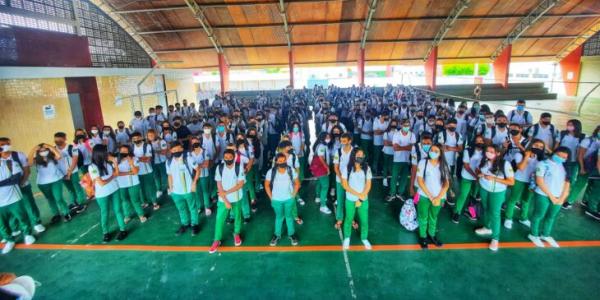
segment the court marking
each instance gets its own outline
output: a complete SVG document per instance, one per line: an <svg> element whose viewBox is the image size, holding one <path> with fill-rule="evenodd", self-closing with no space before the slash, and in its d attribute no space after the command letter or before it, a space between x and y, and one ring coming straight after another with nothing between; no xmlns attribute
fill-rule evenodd
<svg viewBox="0 0 600 300"><path fill-rule="evenodd" d="M34 244L30 245L18 244L14 248L25 250L55 250L78 251L135 251L158 252L208 252L209 246L202 246L138 245L87 245L57 244ZM257 252L338 252L342 250L342 245L309 245L305 246L242 246L238 247L228 246L223 246L219 248L219 252L232 253ZM363 245L358 245L350 246L349 252L374 252L407 251L423 251L418 244L400 244L392 245L373 245L372 250L366 250ZM431 247L427 250L435 251L454 250L475 250L488 249L489 243L453 243L446 244L442 247ZM589 248L600 247L600 240L592 240L588 241L557 241L562 248ZM505 249L528 249L537 248L532 242L504 242L499 244L500 250ZM555 249L548 246L541 249Z"/></svg>

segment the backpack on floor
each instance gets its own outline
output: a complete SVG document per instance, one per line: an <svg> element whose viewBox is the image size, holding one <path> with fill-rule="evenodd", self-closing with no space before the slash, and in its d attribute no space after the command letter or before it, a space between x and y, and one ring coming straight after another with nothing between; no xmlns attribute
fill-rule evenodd
<svg viewBox="0 0 600 300"><path fill-rule="evenodd" d="M476 219L483 214L483 210L481 202L477 201L476 200L476 199L472 197L471 196L468 204L467 207L467 213L472 217L470 218Z"/></svg>
<svg viewBox="0 0 600 300"><path fill-rule="evenodd" d="M410 231L415 231L418 227L417 216L417 212L414 204L413 201L407 200L404 204L401 209L399 217L400 224L406 229Z"/></svg>

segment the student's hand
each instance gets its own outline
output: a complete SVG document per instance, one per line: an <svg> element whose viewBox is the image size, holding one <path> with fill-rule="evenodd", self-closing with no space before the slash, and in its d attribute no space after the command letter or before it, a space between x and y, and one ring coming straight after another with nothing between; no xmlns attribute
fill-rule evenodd
<svg viewBox="0 0 600 300"><path fill-rule="evenodd" d="M197 187L195 183L192 183L191 192L195 193L197 189Z"/></svg>
<svg viewBox="0 0 600 300"><path fill-rule="evenodd" d="M554 195L549 195L549 198L554 205L558 205L563 203L559 203L561 202L559 198L558 200L558 198L553 196Z"/></svg>
<svg viewBox="0 0 600 300"><path fill-rule="evenodd" d="M503 146L504 148L508 148L508 147L510 144L511 143L507 140L503 142Z"/></svg>
<svg viewBox="0 0 600 300"><path fill-rule="evenodd" d="M435 198L431 200L431 201L434 207L435 206L440 206L441 202L441 198L437 197L435 197Z"/></svg>
<svg viewBox="0 0 600 300"><path fill-rule="evenodd" d="M226 191L219 191L218 194L218 196L224 199L226 198L227 193L224 192Z"/></svg>
<svg viewBox="0 0 600 300"><path fill-rule="evenodd" d="M70 172L69 170L65 176L65 179L68 180L70 180L72 174L71 170Z"/></svg>
<svg viewBox="0 0 600 300"><path fill-rule="evenodd" d="M496 179L496 177L492 175L483 175L484 179L491 181L492 181Z"/></svg>
<svg viewBox="0 0 600 300"><path fill-rule="evenodd" d="M523 158L527 159L531 157L533 153L529 150L527 151L525 151L525 157Z"/></svg>
<svg viewBox="0 0 600 300"><path fill-rule="evenodd" d="M584 175L587 174L587 170L586 172L585 168L580 168L580 173L579 171L580 175Z"/></svg>
<svg viewBox="0 0 600 300"><path fill-rule="evenodd" d="M227 209L231 209L232 207L231 203L227 201L225 202L224 202Z"/></svg>

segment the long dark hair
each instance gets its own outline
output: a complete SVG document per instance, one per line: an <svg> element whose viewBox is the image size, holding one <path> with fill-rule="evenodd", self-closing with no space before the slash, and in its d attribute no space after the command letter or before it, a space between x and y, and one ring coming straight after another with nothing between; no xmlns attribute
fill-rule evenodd
<svg viewBox="0 0 600 300"><path fill-rule="evenodd" d="M92 162L98 169L101 177L102 176L108 175L107 165L108 163L108 150L106 145L102 144L98 144L93 147L92 156Z"/></svg>
<svg viewBox="0 0 600 300"><path fill-rule="evenodd" d="M577 119L572 119L567 121L567 124L570 123L573 125L574 129L574 135L576 138L580 138L582 135L582 126L581 122Z"/></svg>
<svg viewBox="0 0 600 300"><path fill-rule="evenodd" d="M450 168L446 160L442 144L438 143L436 143L431 146L438 148L439 152L440 153L438 158L439 166L441 177L441 182L442 186L447 180L450 184L451 182L452 177L451 175ZM430 160L429 153L428 154L425 158L426 160Z"/></svg>
<svg viewBox="0 0 600 300"><path fill-rule="evenodd" d="M479 167L480 169L484 167L487 163L489 160L486 155L487 149L491 149L490 148L494 149L495 153L496 153L496 157L489 171L497 175L499 171L500 172L504 173L504 167L505 163L504 154L501 147L496 145L491 144L493 145L487 145L485 149L484 150L483 157L480 163Z"/></svg>
<svg viewBox="0 0 600 300"><path fill-rule="evenodd" d="M362 152L364 156L365 152L359 147L354 147L351 152L349 157L349 161L347 167L347 173L348 177L354 170L356 161L356 155L358 152ZM369 167L367 161L365 160L360 165L361 168L365 174L366 175Z"/></svg>
<svg viewBox="0 0 600 300"><path fill-rule="evenodd" d="M318 145L322 144L328 147L329 149L330 145L329 144L325 142L325 140L328 135L330 136L330 134L324 131L320 133L318 138L316 142L314 143L313 148L313 152L316 153L316 148L317 150Z"/></svg>
<svg viewBox="0 0 600 300"><path fill-rule="evenodd" d="M39 153L42 149L46 149L43 143L38 145L40 148L37 152L35 157L35 161L36 165L44 167L47 167L48 163L52 162L56 164L56 161L54 153L49 149L47 149L49 153L45 160Z"/></svg>

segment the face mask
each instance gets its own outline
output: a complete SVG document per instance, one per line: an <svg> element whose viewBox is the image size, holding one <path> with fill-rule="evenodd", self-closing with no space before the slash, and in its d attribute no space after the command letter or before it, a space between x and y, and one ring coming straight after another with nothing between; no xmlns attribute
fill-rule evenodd
<svg viewBox="0 0 600 300"><path fill-rule="evenodd" d="M85 135L77 135L76 138L76 140L81 141L79 140L84 140L85 139Z"/></svg>
<svg viewBox="0 0 600 300"><path fill-rule="evenodd" d="M552 159L555 163L562 164L566 161L565 159L555 154L552 157Z"/></svg>
<svg viewBox="0 0 600 300"><path fill-rule="evenodd" d="M174 152L172 153L173 157L178 158L182 156L183 155L183 151L177 151L179 152Z"/></svg>
<svg viewBox="0 0 600 300"><path fill-rule="evenodd" d="M294 127L293 130L294 133L297 133L301 130L297 127Z"/></svg>
<svg viewBox="0 0 600 300"><path fill-rule="evenodd" d="M119 130L120 129L124 129L124 125L118 125Z"/></svg>
<svg viewBox="0 0 600 300"><path fill-rule="evenodd" d="M541 124L546 125L544 126L550 125L551 122L549 121L542 121Z"/></svg>
<svg viewBox="0 0 600 300"><path fill-rule="evenodd" d="M103 135L110 135L111 132L109 131L103 131Z"/></svg>
<svg viewBox="0 0 600 300"><path fill-rule="evenodd" d="M573 132L575 130L574 126L567 126L567 130L571 132Z"/></svg>
<svg viewBox="0 0 600 300"><path fill-rule="evenodd" d="M410 129L410 127L404 126L403 128L402 126L402 131L406 133L408 133Z"/></svg>
<svg viewBox="0 0 600 300"><path fill-rule="evenodd" d="M201 144L199 143L194 143L193 145L192 143L192 148L195 149L202 147L201 146Z"/></svg>
<svg viewBox="0 0 600 300"><path fill-rule="evenodd" d="M429 152L430 148L431 150L431 145L425 144L426 145L422 145L422 148L424 152Z"/></svg>
<svg viewBox="0 0 600 300"><path fill-rule="evenodd" d="M476 148L483 149L483 148L485 144L483 143L476 143L475 146Z"/></svg>
<svg viewBox="0 0 600 300"><path fill-rule="evenodd" d="M515 129L511 130L510 129L510 134L513 136L519 135L520 133L520 131Z"/></svg>
<svg viewBox="0 0 600 300"><path fill-rule="evenodd" d="M517 105L517 107L516 107L518 111L522 111L526 108L522 105Z"/></svg>
<svg viewBox="0 0 600 300"><path fill-rule="evenodd" d="M234 160L232 159L230 160L224 160L224 161L228 166L233 164Z"/></svg>
<svg viewBox="0 0 600 300"><path fill-rule="evenodd" d="M225 131L225 130L224 126L218 126L217 129L217 131L221 133Z"/></svg>
<svg viewBox="0 0 600 300"><path fill-rule="evenodd" d="M49 151L40 151L39 154L41 157L47 157L49 155Z"/></svg>
<svg viewBox="0 0 600 300"><path fill-rule="evenodd" d="M328 138L328 139L323 140L325 141L325 143L329 144L331 141L332 140Z"/></svg>
<svg viewBox="0 0 600 300"><path fill-rule="evenodd" d="M144 141L141 140L140 140L133 141L134 144L139 145Z"/></svg>
<svg viewBox="0 0 600 300"><path fill-rule="evenodd" d="M207 135L211 134L211 129L207 128L205 128L204 130L203 128L203 133Z"/></svg>
<svg viewBox="0 0 600 300"><path fill-rule="evenodd" d="M178 127L182 125L181 124L180 122L175 122L174 125L174 127Z"/></svg>
<svg viewBox="0 0 600 300"><path fill-rule="evenodd" d="M121 158L125 158L125 157L129 156L129 153L119 153L119 154Z"/></svg>
<svg viewBox="0 0 600 300"><path fill-rule="evenodd" d="M492 118L486 118L486 123L490 125L493 125L494 123L494 119Z"/></svg>
<svg viewBox="0 0 600 300"><path fill-rule="evenodd" d="M456 130L456 127L450 127L449 126L448 131L453 132L457 131Z"/></svg>
<svg viewBox="0 0 600 300"><path fill-rule="evenodd" d="M94 129L93 130L92 128L91 133L95 135L98 134L98 130Z"/></svg>
<svg viewBox="0 0 600 300"><path fill-rule="evenodd" d="M277 166L277 168L282 169L286 168L287 167L287 163L278 163Z"/></svg>
<svg viewBox="0 0 600 300"><path fill-rule="evenodd" d="M424 116L420 115L417 115L417 119L421 120L421 118L422 120Z"/></svg>
<svg viewBox="0 0 600 300"><path fill-rule="evenodd" d="M433 159L437 159L439 157L440 153L436 152L430 152L428 153L430 158Z"/></svg>
<svg viewBox="0 0 600 300"><path fill-rule="evenodd" d="M2 149L2 152L9 152L11 148L11 145L7 144L5 145L3 145L1 149Z"/></svg>
<svg viewBox="0 0 600 300"><path fill-rule="evenodd" d="M360 164L364 163L365 159L364 157L355 157L355 162Z"/></svg>
<svg viewBox="0 0 600 300"><path fill-rule="evenodd" d="M535 148L531 148L532 153L536 155L537 160L540 161L544 159L544 151L543 149Z"/></svg>
<svg viewBox="0 0 600 300"><path fill-rule="evenodd" d="M507 127L507 124L505 123L499 123L497 124L499 128L503 128L502 129Z"/></svg>
<svg viewBox="0 0 600 300"><path fill-rule="evenodd" d="M496 158L496 154L491 152L486 152L485 154L488 159L490 160L494 160Z"/></svg>
<svg viewBox="0 0 600 300"><path fill-rule="evenodd" d="M436 130L440 131L444 129L444 125L437 125L435 126Z"/></svg>

